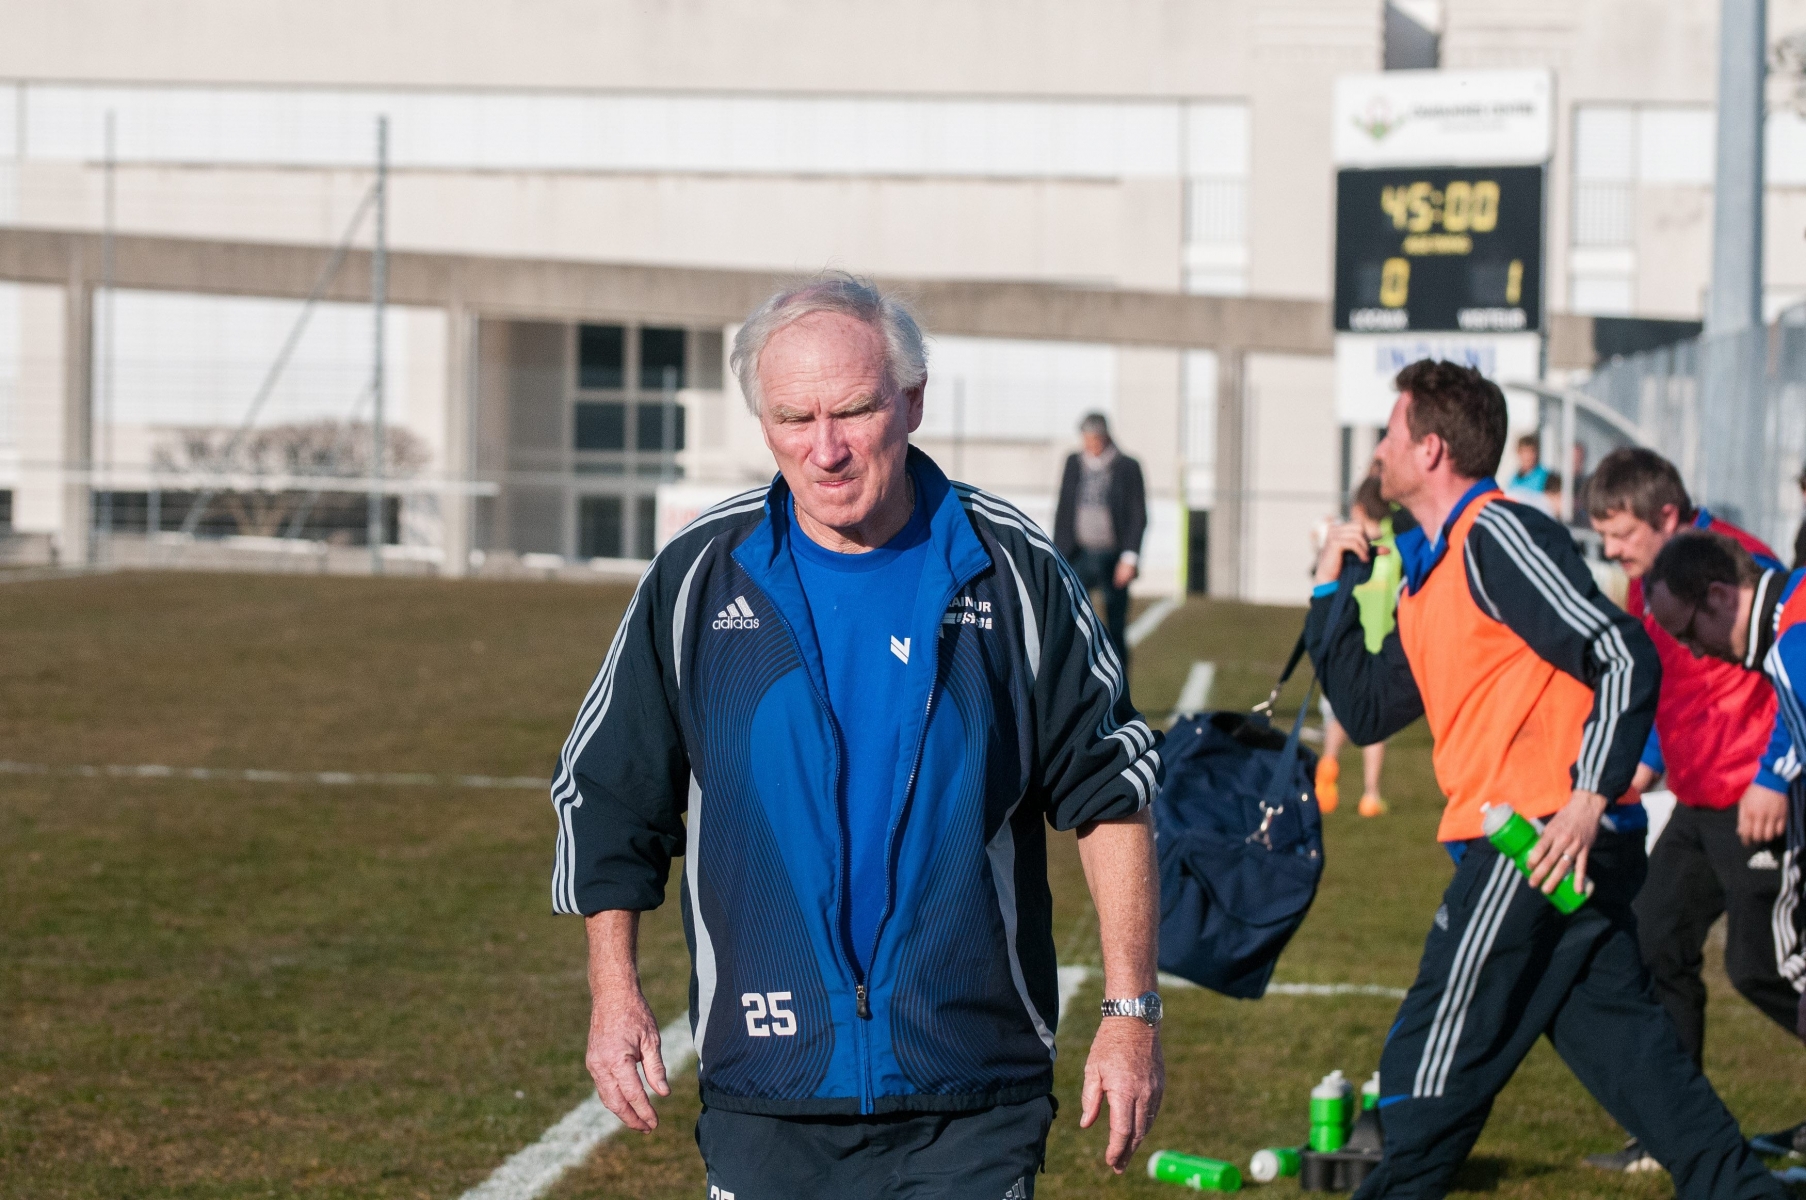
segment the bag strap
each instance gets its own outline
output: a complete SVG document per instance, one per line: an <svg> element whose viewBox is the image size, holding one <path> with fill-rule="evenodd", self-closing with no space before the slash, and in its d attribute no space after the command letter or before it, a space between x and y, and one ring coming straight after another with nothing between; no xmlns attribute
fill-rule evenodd
<svg viewBox="0 0 1806 1200"><path fill-rule="evenodd" d="M1293 767L1297 760L1302 732L1318 682L1313 671L1313 679L1301 704L1261 802L1263 813L1262 825L1252 839L1261 841L1273 816L1283 809ZM1338 627L1352 594L1354 574L1359 561L1348 554L1344 560L1337 591L1329 612L1324 634L1326 642ZM1301 632L1298 643L1279 681L1264 707L1269 711L1280 689L1293 672L1305 646L1305 635Z"/></svg>
<svg viewBox="0 0 1806 1200"><path fill-rule="evenodd" d="M1301 629L1293 648L1268 697L1253 707L1253 712L1271 717L1279 695L1305 656L1307 648L1306 629ZM1326 626L1326 637L1337 626L1346 607L1353 585L1353 574L1360 561L1350 553L1345 553L1337 591Z"/></svg>

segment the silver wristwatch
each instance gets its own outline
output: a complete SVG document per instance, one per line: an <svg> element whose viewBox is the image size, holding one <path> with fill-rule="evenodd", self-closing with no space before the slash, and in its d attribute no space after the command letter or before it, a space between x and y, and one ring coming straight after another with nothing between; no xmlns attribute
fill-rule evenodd
<svg viewBox="0 0 1806 1200"><path fill-rule="evenodd" d="M1131 999L1106 999L1101 1002L1102 1017L1130 1017L1140 1020L1150 1027L1157 1028L1162 1020L1162 1003L1158 992L1150 991Z"/></svg>

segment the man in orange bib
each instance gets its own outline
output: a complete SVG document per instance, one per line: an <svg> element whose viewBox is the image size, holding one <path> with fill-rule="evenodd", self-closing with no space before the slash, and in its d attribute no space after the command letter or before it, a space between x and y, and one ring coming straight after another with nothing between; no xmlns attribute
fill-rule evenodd
<svg viewBox="0 0 1806 1200"><path fill-rule="evenodd" d="M1352 739L1364 744L1390 736L1421 715L1432 728L1434 772L1448 800L1438 834L1457 866L1428 934L1423 959L1382 1054L1380 1111L1386 1154L1357 1197L1441 1197L1483 1128L1494 1099L1539 1036L1546 1036L1588 1090L1671 1174L1680 1200L1786 1196L1786 1192L1748 1149L1733 1119L1683 1047L1642 963L1631 904L1646 870L1641 806L1611 801L1627 792L1652 724L1660 680L1658 654L1641 625L1602 597L1566 531L1540 511L1505 500L1493 480L1508 436L1501 390L1471 368L1426 360L1407 367L1396 380L1400 395L1377 453L1383 495L1412 512L1420 529L1397 539L1406 579L1395 633L1370 654L1355 620L1325 629L1345 552L1367 562L1372 553L1358 526L1340 526L1325 541L1307 635L1326 692ZM1530 882L1482 836L1483 807L1504 804L1547 825L1531 857ZM1571 871L1577 886L1596 885L1586 905L1565 916L1544 897Z"/></svg>

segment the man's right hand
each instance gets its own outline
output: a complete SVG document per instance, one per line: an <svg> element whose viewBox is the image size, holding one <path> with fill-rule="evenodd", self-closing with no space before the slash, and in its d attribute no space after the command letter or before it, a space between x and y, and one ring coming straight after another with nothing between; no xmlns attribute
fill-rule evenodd
<svg viewBox="0 0 1806 1200"><path fill-rule="evenodd" d="M1752 782L1738 803L1738 835L1746 847L1759 846L1781 837L1786 830L1788 800L1786 795Z"/></svg>
<svg viewBox="0 0 1806 1200"><path fill-rule="evenodd" d="M617 993L599 992L595 993L585 1062L603 1104L631 1130L649 1132L657 1127L658 1119L639 1073L643 1066L645 1081L661 1098L671 1094L661 1055L661 1039L654 1017L637 986Z"/></svg>
<svg viewBox="0 0 1806 1200"><path fill-rule="evenodd" d="M1340 577L1343 553L1354 553L1363 563L1369 560L1372 548L1359 521L1333 525L1324 541L1313 582L1320 584L1337 582Z"/></svg>
<svg viewBox="0 0 1806 1200"><path fill-rule="evenodd" d="M670 1093L661 1053L659 1030L640 988L636 963L638 913L630 910L607 910L587 916L585 923L589 954L588 975L592 999L592 1013L585 1061L603 1104L630 1129L648 1133L659 1124L645 1085L662 1097Z"/></svg>

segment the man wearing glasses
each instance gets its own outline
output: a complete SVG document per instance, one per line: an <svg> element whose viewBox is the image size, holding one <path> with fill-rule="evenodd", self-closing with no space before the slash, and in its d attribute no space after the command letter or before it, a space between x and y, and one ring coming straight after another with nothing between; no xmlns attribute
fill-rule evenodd
<svg viewBox="0 0 1806 1200"><path fill-rule="evenodd" d="M1777 696L1778 716L1766 760L1785 766L1796 783L1791 790L1780 888L1771 923L1779 972L1799 991L1806 987L1806 923L1801 904L1801 858L1806 836L1797 748L1806 744L1806 702L1799 689L1806 684L1806 590L1799 586L1806 572L1765 569L1735 540L1710 532L1691 532L1673 538L1655 560L1646 578L1649 611L1656 621L1693 654L1727 661L1768 675ZM1806 1010L1796 1010L1796 1032L1806 1039ZM1799 1152L1797 1146L1774 1148Z"/></svg>

